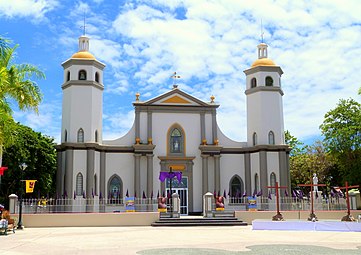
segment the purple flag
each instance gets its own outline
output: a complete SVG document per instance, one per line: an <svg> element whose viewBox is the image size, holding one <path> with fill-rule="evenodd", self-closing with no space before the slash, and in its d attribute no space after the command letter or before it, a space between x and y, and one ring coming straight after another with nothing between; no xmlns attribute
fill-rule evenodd
<svg viewBox="0 0 361 255"><path fill-rule="evenodd" d="M216 197L216 191L214 189L214 193L213 194L215 199Z"/></svg>
<svg viewBox="0 0 361 255"><path fill-rule="evenodd" d="M271 191L269 191L268 197L271 201L272 200Z"/></svg>
<svg viewBox="0 0 361 255"><path fill-rule="evenodd" d="M228 193L228 197L231 197L231 191L229 189Z"/></svg>
<svg viewBox="0 0 361 255"><path fill-rule="evenodd" d="M136 190L135 193L134 197L136 198L137 196Z"/></svg>
<svg viewBox="0 0 361 255"><path fill-rule="evenodd" d="M162 196L163 197L165 197L165 191L163 191Z"/></svg>
<svg viewBox="0 0 361 255"><path fill-rule="evenodd" d="M257 193L256 189L255 189L252 196L254 197L258 194Z"/></svg>
<svg viewBox="0 0 361 255"><path fill-rule="evenodd" d="M95 194L94 193L93 187L92 189L92 196L94 199Z"/></svg>
<svg viewBox="0 0 361 255"><path fill-rule="evenodd" d="M166 178L171 179L175 177L177 178L178 182L181 182L182 178L182 172L163 172L161 171L159 176L159 180L162 182L164 182Z"/></svg>
<svg viewBox="0 0 361 255"><path fill-rule="evenodd" d="M332 188L330 192L331 197L335 197L335 194Z"/></svg>
<svg viewBox="0 0 361 255"><path fill-rule="evenodd" d="M292 192L292 197L295 198L297 197L297 195L294 189Z"/></svg>
<svg viewBox="0 0 361 255"><path fill-rule="evenodd" d="M223 197L226 198L227 198L226 191L227 190L224 190Z"/></svg>
<svg viewBox="0 0 361 255"><path fill-rule="evenodd" d="M73 197L75 201L76 198L76 193L74 189L74 196Z"/></svg>
<svg viewBox="0 0 361 255"><path fill-rule="evenodd" d="M342 190L338 191L338 194L340 198L343 198L344 196L342 191L340 191Z"/></svg>
<svg viewBox="0 0 361 255"><path fill-rule="evenodd" d="M289 195L286 189L285 191L285 196L288 197Z"/></svg>
<svg viewBox="0 0 361 255"><path fill-rule="evenodd" d="M99 199L100 199L104 198L102 196L102 192L100 190Z"/></svg>
<svg viewBox="0 0 361 255"><path fill-rule="evenodd" d="M146 195L144 191L143 190L143 194L142 198L145 199L146 199Z"/></svg>
<svg viewBox="0 0 361 255"><path fill-rule="evenodd" d="M64 198L67 198L68 197L67 192L65 189L64 194Z"/></svg>
<svg viewBox="0 0 361 255"><path fill-rule="evenodd" d="M157 198L159 198L160 194L159 193L159 189L157 193Z"/></svg>
<svg viewBox="0 0 361 255"><path fill-rule="evenodd" d="M243 192L242 197L246 197L247 195L245 190L244 193Z"/></svg>
<svg viewBox="0 0 361 255"><path fill-rule="evenodd" d="M153 191L152 189L151 196L150 198L153 199Z"/></svg>
<svg viewBox="0 0 361 255"><path fill-rule="evenodd" d="M170 191L167 191L167 197L168 199L172 197L171 196Z"/></svg>
<svg viewBox="0 0 361 255"><path fill-rule="evenodd" d="M85 191L83 189L83 195L82 193L84 200L86 198Z"/></svg>
<svg viewBox="0 0 361 255"><path fill-rule="evenodd" d="M129 193L127 188L126 195L126 197L129 197Z"/></svg>
<svg viewBox="0 0 361 255"><path fill-rule="evenodd" d="M257 192L256 196L257 194L257 197L262 196L263 192L262 194L262 189L258 192Z"/></svg>

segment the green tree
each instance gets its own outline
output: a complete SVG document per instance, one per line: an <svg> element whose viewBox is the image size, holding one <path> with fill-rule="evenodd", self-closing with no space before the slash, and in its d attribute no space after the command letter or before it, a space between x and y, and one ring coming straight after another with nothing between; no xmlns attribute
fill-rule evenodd
<svg viewBox="0 0 361 255"><path fill-rule="evenodd" d="M3 161L8 168L3 175L0 192L0 202L7 203L8 197L11 193L19 194L19 190L25 187L24 183L20 183L21 173L20 165L23 163L27 163L27 167L23 173L23 179L32 179L37 180L35 187L34 192L25 196L30 197L37 197L39 193L41 196L52 195L55 191L55 183L54 183L56 171L56 152L55 145L53 138L48 137L34 131L30 128L17 123L12 131L12 134L15 139L13 144L4 148Z"/></svg>
<svg viewBox="0 0 361 255"><path fill-rule="evenodd" d="M339 183L342 184L347 181L351 184L361 184L361 105L353 99L341 99L336 107L325 114L324 121L320 128L324 137L325 146L336 161L337 166L341 173Z"/></svg>
<svg viewBox="0 0 361 255"><path fill-rule="evenodd" d="M40 79L45 78L45 74L35 66L30 64L15 64L15 50L17 49L18 45L11 47L9 40L0 37L0 167L2 163L2 147L12 142L9 131L13 122L10 101L14 101L20 110L32 110L38 113L38 107L42 99L42 95L38 86L32 79L35 78Z"/></svg>

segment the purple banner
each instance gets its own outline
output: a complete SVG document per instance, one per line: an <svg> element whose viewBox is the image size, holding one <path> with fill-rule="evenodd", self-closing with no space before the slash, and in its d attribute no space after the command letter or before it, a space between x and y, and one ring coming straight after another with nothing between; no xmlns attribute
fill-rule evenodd
<svg viewBox="0 0 361 255"><path fill-rule="evenodd" d="M182 178L182 172L160 172L159 179L162 182L164 182L166 178L171 179L175 177L177 178L178 182L181 182Z"/></svg>

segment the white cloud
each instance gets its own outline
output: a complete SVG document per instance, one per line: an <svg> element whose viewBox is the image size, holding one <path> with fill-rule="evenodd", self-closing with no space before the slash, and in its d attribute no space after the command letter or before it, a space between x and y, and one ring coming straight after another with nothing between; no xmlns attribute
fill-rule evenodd
<svg viewBox="0 0 361 255"><path fill-rule="evenodd" d="M46 13L53 10L58 4L58 0L10 0L0 0L0 17L3 16L10 18L21 17L35 18L37 20L43 19Z"/></svg>

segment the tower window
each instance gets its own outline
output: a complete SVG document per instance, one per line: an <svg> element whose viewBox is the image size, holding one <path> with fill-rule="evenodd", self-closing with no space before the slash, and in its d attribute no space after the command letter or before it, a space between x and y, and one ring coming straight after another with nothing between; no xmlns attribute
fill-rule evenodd
<svg viewBox="0 0 361 255"><path fill-rule="evenodd" d="M274 145L275 144L275 140L273 131L270 131L268 135L269 144Z"/></svg>
<svg viewBox="0 0 361 255"><path fill-rule="evenodd" d="M85 70L80 70L79 73L78 79L81 80L86 80L87 79L87 75Z"/></svg>
<svg viewBox="0 0 361 255"><path fill-rule="evenodd" d="M83 191L83 175L79 172L76 177L76 194L77 196L81 196Z"/></svg>
<svg viewBox="0 0 361 255"><path fill-rule="evenodd" d="M257 145L257 135L255 131L253 134L253 146Z"/></svg>
<svg viewBox="0 0 361 255"><path fill-rule="evenodd" d="M265 82L266 80L266 86L273 86L273 81L272 77L268 76L267 75Z"/></svg>
<svg viewBox="0 0 361 255"><path fill-rule="evenodd" d="M253 88L257 87L257 82L256 78L252 78L251 81L251 88Z"/></svg>
<svg viewBox="0 0 361 255"><path fill-rule="evenodd" d="M67 74L67 81L70 81L70 71L68 71Z"/></svg>
<svg viewBox="0 0 361 255"><path fill-rule="evenodd" d="M272 172L270 176L270 186L271 186L275 187L276 183L276 176L274 172ZM277 193L276 192L275 188L271 188L271 193L273 194Z"/></svg>
<svg viewBox="0 0 361 255"><path fill-rule="evenodd" d="M64 142L67 142L67 130L65 128L64 135Z"/></svg>
<svg viewBox="0 0 361 255"><path fill-rule="evenodd" d="M84 142L84 132L82 128L81 127L78 131L77 136L77 142L81 143Z"/></svg>
<svg viewBox="0 0 361 255"><path fill-rule="evenodd" d="M96 129L95 134L95 142L98 142L98 131Z"/></svg>
<svg viewBox="0 0 361 255"><path fill-rule="evenodd" d="M95 74L95 81L99 83L99 74L97 71Z"/></svg>

